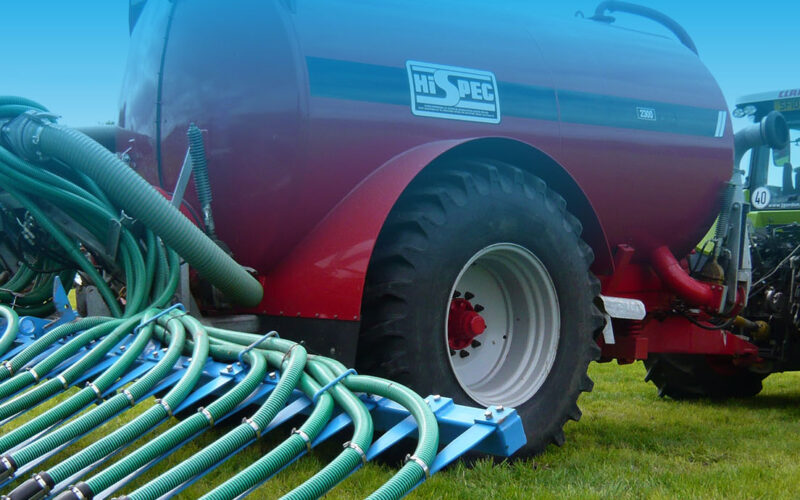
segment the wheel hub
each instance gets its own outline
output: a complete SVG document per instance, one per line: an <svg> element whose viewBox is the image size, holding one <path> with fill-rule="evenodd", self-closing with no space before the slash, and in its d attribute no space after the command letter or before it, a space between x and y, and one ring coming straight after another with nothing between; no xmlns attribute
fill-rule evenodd
<svg viewBox="0 0 800 500"><path fill-rule="evenodd" d="M487 326L483 317L477 312L469 301L463 298L456 298L451 301L448 320L448 342L451 349L456 350L461 350L471 345L474 339L485 331Z"/></svg>

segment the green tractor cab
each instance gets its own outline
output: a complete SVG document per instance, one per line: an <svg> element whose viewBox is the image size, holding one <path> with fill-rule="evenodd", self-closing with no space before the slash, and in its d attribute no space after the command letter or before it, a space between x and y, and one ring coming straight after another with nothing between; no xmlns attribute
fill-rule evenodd
<svg viewBox="0 0 800 500"><path fill-rule="evenodd" d="M738 101L733 115L738 118L749 117L757 123L772 111L779 111L785 118L790 130L790 142L784 149L772 149L766 146L754 149L751 154L746 185L751 206L751 222L757 227L773 224L785 224L800 221L800 165L796 165L800 156L800 89L793 89L755 94L742 97Z"/></svg>

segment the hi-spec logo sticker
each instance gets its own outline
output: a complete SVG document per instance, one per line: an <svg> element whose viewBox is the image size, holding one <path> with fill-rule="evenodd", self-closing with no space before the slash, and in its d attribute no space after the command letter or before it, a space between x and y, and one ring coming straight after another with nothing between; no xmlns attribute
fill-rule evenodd
<svg viewBox="0 0 800 500"><path fill-rule="evenodd" d="M414 115L439 118L497 124L501 122L500 106L496 80L493 73L485 71L412 61L408 61L407 66L411 96L412 111Z"/></svg>

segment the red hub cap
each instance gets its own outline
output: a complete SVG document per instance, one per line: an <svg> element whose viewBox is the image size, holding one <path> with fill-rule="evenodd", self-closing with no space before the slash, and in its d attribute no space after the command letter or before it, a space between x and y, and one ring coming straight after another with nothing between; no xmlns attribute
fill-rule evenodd
<svg viewBox="0 0 800 500"><path fill-rule="evenodd" d="M456 298L451 301L448 321L448 342L451 349L456 350L461 350L471 345L473 340L485 331L486 327L485 321L473 307L468 300L461 298Z"/></svg>

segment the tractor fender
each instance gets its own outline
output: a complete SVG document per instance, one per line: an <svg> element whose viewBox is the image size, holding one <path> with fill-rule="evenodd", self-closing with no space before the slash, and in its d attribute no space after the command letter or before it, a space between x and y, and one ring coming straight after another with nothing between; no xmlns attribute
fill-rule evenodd
<svg viewBox="0 0 800 500"><path fill-rule="evenodd" d="M427 143L408 150L390 159L362 181L339 203L326 216L283 260L261 279L265 290L264 298L257 312L277 316L360 321L362 295L367 270L376 240L389 213L404 190L418 174L435 160L444 155L477 154L483 150L469 146L487 143L485 139L466 138ZM608 246L596 215L580 189L574 183L573 188L577 193L561 193L572 207L572 199L583 198L579 201L591 212L590 216L580 217L585 226L588 218L593 232L599 234L597 243L605 260ZM561 176L569 176L555 161L547 157L557 168ZM550 175L534 169L533 173L540 175L549 182ZM541 153L527 144L519 143L519 147ZM507 144L512 140L497 139ZM499 160L511 160L500 155Z"/></svg>

